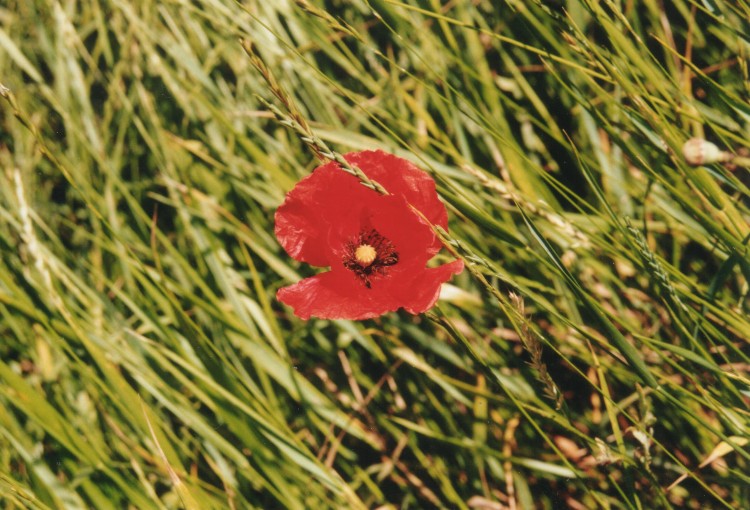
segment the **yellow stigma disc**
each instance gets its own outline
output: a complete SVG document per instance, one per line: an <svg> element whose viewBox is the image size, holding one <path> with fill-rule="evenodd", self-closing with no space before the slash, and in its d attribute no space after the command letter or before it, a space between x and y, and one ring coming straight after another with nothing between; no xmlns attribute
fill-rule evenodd
<svg viewBox="0 0 750 510"><path fill-rule="evenodd" d="M368 266L377 258L377 253L375 249L371 246L367 244L362 244L356 248L355 257L358 263L363 266Z"/></svg>

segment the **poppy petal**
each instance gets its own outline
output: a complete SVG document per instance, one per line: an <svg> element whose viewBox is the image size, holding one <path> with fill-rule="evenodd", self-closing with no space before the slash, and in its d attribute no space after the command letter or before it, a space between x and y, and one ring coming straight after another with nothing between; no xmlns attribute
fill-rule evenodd
<svg viewBox="0 0 750 510"><path fill-rule="evenodd" d="M378 150L347 153L343 156L348 162L360 168L370 178L380 183L391 194L401 196L423 213L430 222L447 228L447 215L444 204L439 200L436 190L435 182L431 176L406 159Z"/></svg>
<svg viewBox="0 0 750 510"><path fill-rule="evenodd" d="M390 195L385 197L378 205L378 209L372 220L373 227L394 244L399 253L401 263L408 264L423 268L426 264L443 246L430 226L423 221L411 208L404 197Z"/></svg>
<svg viewBox="0 0 750 510"><path fill-rule="evenodd" d="M373 229L392 243L399 255L399 266L415 266L421 270L437 251L431 248L437 237L429 226L415 214L404 198L393 195L379 196L371 204L358 204L352 207L352 213L339 219L329 232L328 246L331 251L331 267L338 265L342 260L347 244L356 238L357 234Z"/></svg>
<svg viewBox="0 0 750 510"><path fill-rule="evenodd" d="M450 279L452 275L460 273L463 268L463 262L458 260L435 268L425 268L412 274L412 278L396 278L386 279L383 286L374 284L372 289L368 289L354 276L344 271L328 271L303 280L290 286L279 289L276 296L280 301L294 308L294 314L303 319L311 318L361 320L379 316L385 313L395 311L402 307L411 314L419 314L431 308L438 299L441 284Z"/></svg>
<svg viewBox="0 0 750 510"><path fill-rule="evenodd" d="M322 241L327 237L326 227L322 222L315 219L310 209L303 201L294 199L291 192L284 203L277 210L275 216L275 234L279 242L289 255L295 259L316 266L327 266L329 262L327 247Z"/></svg>
<svg viewBox="0 0 750 510"><path fill-rule="evenodd" d="M360 320L376 317L390 311L395 311L400 307L396 304L384 307L382 303L373 303L367 290L362 284L353 280L349 282L344 281L341 274L333 271L327 271L278 290L277 295L278 300L294 308L294 315L306 320L312 317L327 319L341 319Z"/></svg>
<svg viewBox="0 0 750 510"><path fill-rule="evenodd" d="M414 314L420 314L430 309L437 301L439 297L441 285L450 279L452 275L461 273L464 266L461 260L454 261L434 268L428 268L418 274L412 284L405 288L409 292L401 297L405 303L403 307L407 312Z"/></svg>
<svg viewBox="0 0 750 510"><path fill-rule="evenodd" d="M286 196L284 201L275 213L275 235L288 254L297 260L316 266L329 266L328 230L330 226L340 223L343 218L347 218L356 213L352 208L360 209L366 205L381 198L380 194L363 186L357 178L342 171L334 161L320 167L298 182Z"/></svg>
<svg viewBox="0 0 750 510"><path fill-rule="evenodd" d="M343 156L349 163L358 167L370 178L382 185L390 194L401 196L412 206L422 213L431 224L440 226L447 229L447 212L445 206L438 198L435 182L431 176L406 159L379 150L348 153ZM439 251L441 244L439 240L435 239L431 246L433 255Z"/></svg>

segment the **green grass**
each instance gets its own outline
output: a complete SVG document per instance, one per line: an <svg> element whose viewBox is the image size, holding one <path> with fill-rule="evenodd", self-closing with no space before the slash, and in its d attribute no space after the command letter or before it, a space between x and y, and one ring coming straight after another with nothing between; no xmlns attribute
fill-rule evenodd
<svg viewBox="0 0 750 510"><path fill-rule="evenodd" d="M750 146L750 3L718 0L521 2L384 0L268 2L95 0L70 2L8 0L0 9L0 83L9 89L0 105L0 500L1 508L132 509L356 508L559 509L747 508L750 504L750 252L750 178L743 164L690 167L680 151L690 137L703 137L742 157ZM314 169L322 145L336 152L379 148L410 159L434 176L451 218L447 244L468 266L433 310L420 317L398 312L364 322L300 320L274 298L277 289L313 272L284 253L273 236L273 212L296 181Z"/></svg>

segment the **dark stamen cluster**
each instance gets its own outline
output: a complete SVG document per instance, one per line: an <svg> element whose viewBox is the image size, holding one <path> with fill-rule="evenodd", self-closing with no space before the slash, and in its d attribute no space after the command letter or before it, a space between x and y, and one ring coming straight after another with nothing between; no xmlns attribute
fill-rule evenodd
<svg viewBox="0 0 750 510"><path fill-rule="evenodd" d="M395 265L398 261L398 255L392 242L374 229L360 232L355 241L349 241L346 245L346 254L343 259L343 263L346 268L354 272L363 282L367 288L371 288L371 284L370 277L377 275L385 275L387 267ZM357 259L356 255L357 247L368 245L375 249L376 255L375 259L369 264L363 264Z"/></svg>

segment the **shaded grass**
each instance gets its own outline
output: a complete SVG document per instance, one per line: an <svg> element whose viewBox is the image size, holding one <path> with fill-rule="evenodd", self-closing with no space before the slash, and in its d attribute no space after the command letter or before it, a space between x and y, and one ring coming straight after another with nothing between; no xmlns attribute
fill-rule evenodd
<svg viewBox="0 0 750 510"><path fill-rule="evenodd" d="M331 2L321 3L129 2L117 0L63 6L53 2L10 3L0 14L0 81L13 92L2 108L0 212L0 329L5 340L0 347L0 501L8 508L219 508L400 507L595 508L744 507L748 496L748 233L747 168L688 167L679 150L690 136L706 136L730 151L745 151L748 137L747 6L744 2L566 2L557 7L538 2ZM433 174L451 215L449 246L470 265L434 310L421 318L398 313L362 323L296 319L274 299L276 289L311 272L285 255L273 238L272 213L295 182L317 165L314 151L275 119L260 97L295 115L336 152L380 148L411 159ZM281 103L238 42L244 38L289 97Z"/></svg>

